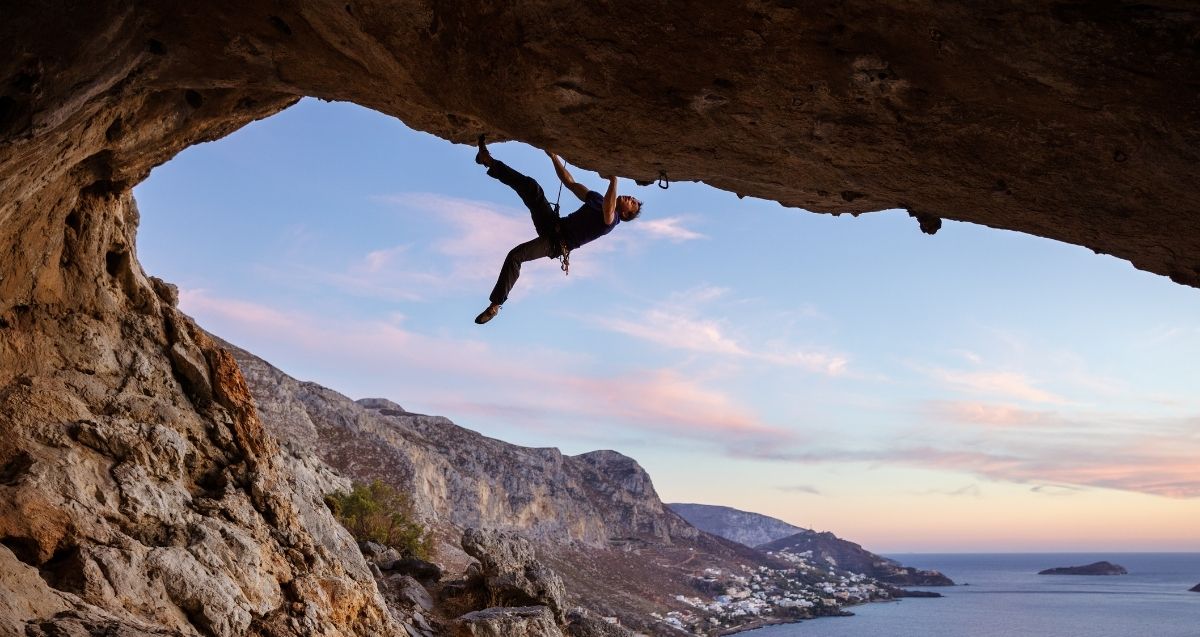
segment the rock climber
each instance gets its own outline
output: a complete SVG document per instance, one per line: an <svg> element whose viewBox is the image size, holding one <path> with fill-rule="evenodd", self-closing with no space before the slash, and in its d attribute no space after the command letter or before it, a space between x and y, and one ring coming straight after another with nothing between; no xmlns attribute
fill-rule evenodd
<svg viewBox="0 0 1200 637"><path fill-rule="evenodd" d="M538 237L513 248L507 255L490 298L490 305L475 318L476 324L484 324L496 316L519 276L522 263L540 258L562 258L564 273L569 268L569 252L609 233L622 221L627 222L637 218L641 212L642 202L630 195L617 196L617 177L600 175L609 182L606 193L602 195L576 182L567 170L561 158L547 151L558 177L562 184L584 203L579 209L565 217L560 217L557 207L549 202L539 184L533 179L519 173L489 154L481 134L475 161L487 168L487 174L513 189L529 210Z"/></svg>

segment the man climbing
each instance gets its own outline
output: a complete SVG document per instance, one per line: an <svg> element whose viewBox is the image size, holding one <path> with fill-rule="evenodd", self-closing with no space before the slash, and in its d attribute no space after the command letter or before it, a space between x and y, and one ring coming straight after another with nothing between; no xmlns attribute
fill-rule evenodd
<svg viewBox="0 0 1200 637"><path fill-rule="evenodd" d="M490 155L480 135L475 162L488 168L487 174L512 188L529 210L537 234L536 238L516 246L507 255L490 298L490 305L475 318L476 324L484 324L496 316L519 276L522 263L545 257L562 259L564 272L568 270L570 251L609 233L620 221L632 221L640 214L642 203L632 196L617 196L617 177L600 175L610 182L604 196L575 182L558 156L547 151L562 184L584 203L580 208L566 217L560 217L556 205L551 205L538 183L533 179L519 173Z"/></svg>

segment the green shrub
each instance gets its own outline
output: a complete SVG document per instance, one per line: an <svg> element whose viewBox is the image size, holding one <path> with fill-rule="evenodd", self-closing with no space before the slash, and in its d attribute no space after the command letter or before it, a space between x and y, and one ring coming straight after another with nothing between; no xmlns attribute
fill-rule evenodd
<svg viewBox="0 0 1200 637"><path fill-rule="evenodd" d="M337 518L358 541L371 541L394 548L404 554L427 559L432 549L432 539L426 529L417 522L413 514L411 499L406 495L385 484L378 479L368 485L354 483L351 492L330 494L326 498L326 502Z"/></svg>

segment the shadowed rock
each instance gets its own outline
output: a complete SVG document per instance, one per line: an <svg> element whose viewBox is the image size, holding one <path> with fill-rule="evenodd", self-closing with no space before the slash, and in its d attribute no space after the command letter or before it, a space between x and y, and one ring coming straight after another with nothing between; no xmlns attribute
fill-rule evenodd
<svg viewBox="0 0 1200 637"><path fill-rule="evenodd" d="M565 621L564 609L565 589L561 578L537 558L533 545L526 539L514 533L471 528L464 531L462 539L462 548L469 555L479 560L484 583L494 601L508 605L544 605L552 611L554 618L561 622Z"/></svg>

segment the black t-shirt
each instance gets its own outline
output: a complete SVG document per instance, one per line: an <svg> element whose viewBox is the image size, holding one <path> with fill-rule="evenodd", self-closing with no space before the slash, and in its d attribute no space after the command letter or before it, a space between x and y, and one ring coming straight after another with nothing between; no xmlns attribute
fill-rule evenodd
<svg viewBox="0 0 1200 637"><path fill-rule="evenodd" d="M577 210L561 220L559 225L560 231L560 237L569 249L573 250L611 232L620 221L620 217L614 213L614 222L610 225L605 225L603 217L603 195L594 191L589 191L582 206Z"/></svg>

